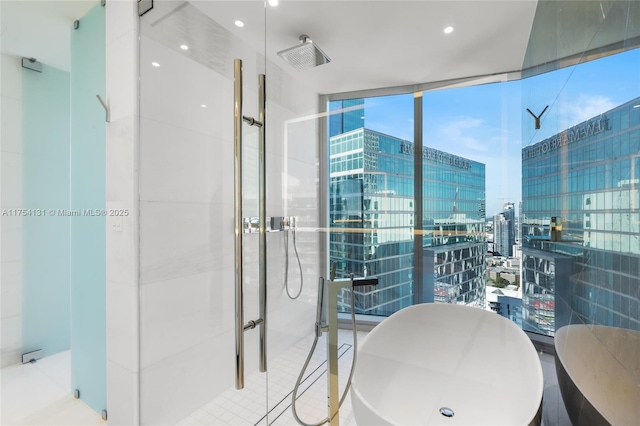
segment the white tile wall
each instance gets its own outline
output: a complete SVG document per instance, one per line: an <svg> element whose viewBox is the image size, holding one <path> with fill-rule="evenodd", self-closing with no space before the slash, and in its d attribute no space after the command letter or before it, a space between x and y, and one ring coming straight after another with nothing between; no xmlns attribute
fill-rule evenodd
<svg viewBox="0 0 640 426"><path fill-rule="evenodd" d="M21 363L22 335L22 315L14 315L12 316L3 317L0 326L0 331L2 334L2 360L3 366L7 366Z"/></svg>
<svg viewBox="0 0 640 426"><path fill-rule="evenodd" d="M216 269L233 263L233 219L225 216L225 212L232 211L232 206L214 203L181 203L140 201L140 280L142 285L173 278L184 277Z"/></svg>
<svg viewBox="0 0 640 426"><path fill-rule="evenodd" d="M106 127L106 136L109 141L107 148L108 157L106 159L106 176L107 180L106 197L106 201L128 201L137 200L138 193L137 182L137 167L138 148L137 144L138 126L138 117L134 114L111 121Z"/></svg>
<svg viewBox="0 0 640 426"><path fill-rule="evenodd" d="M121 1L119 7L106 10L107 25L106 30L107 48L106 52L107 70L107 101L110 107L110 117L112 122L125 117L138 116L138 82L136 78L138 62L138 32L133 29L137 27L137 19L131 23L136 26L116 37L111 30L111 23L118 22L116 30L122 30L123 23L130 21L129 13L134 13L137 17L137 11L130 6L135 6L133 1L129 2ZM131 72L136 69L136 74Z"/></svg>
<svg viewBox="0 0 640 426"><path fill-rule="evenodd" d="M1 74L2 80L0 86L0 112L2 125L0 129L0 209L21 208L22 161L21 146L22 71L20 58L2 54L0 58ZM1 276L0 297L2 304L0 312L0 321L2 325L0 339L0 366L4 367L20 362L22 339L21 334L22 326L22 231L21 218L3 216L0 220L0 272Z"/></svg>
<svg viewBox="0 0 640 426"><path fill-rule="evenodd" d="M0 255L3 262L12 262L21 261L22 257L22 218L14 216L4 216L0 218L2 233L2 244L0 248Z"/></svg>
<svg viewBox="0 0 640 426"><path fill-rule="evenodd" d="M112 364L116 364L122 368L137 374L139 368L138 363L138 314L137 297L138 289L134 286L107 281L106 300L107 298L107 340L109 343L107 346L107 358Z"/></svg>
<svg viewBox="0 0 640 426"><path fill-rule="evenodd" d="M109 416L108 421L109 425L126 426L139 425L139 408L138 404L139 398L139 374L114 363L108 357L107 364L107 404ZM110 341L108 336L108 342Z"/></svg>
<svg viewBox="0 0 640 426"><path fill-rule="evenodd" d="M0 86L0 93L2 97L8 98L12 98L16 100L21 100L22 96L22 92L21 75L22 71L21 64L21 58L2 54L0 63L2 76L2 82ZM4 99L3 100L3 106L4 104Z"/></svg>
<svg viewBox="0 0 640 426"><path fill-rule="evenodd" d="M106 151L106 199L108 208L120 208L128 210L130 214L123 219L118 231L113 229L114 222L108 220L106 234L107 314L107 406L109 414L109 424L120 425L139 425L139 317L138 242L139 238L138 217L138 121L138 17L136 0L110 0L106 8L106 100L111 110L111 122L107 124Z"/></svg>
<svg viewBox="0 0 640 426"><path fill-rule="evenodd" d="M225 330L224 317L229 315L232 303L225 308L223 299L220 294L223 283L220 279L220 273L232 278L232 272L217 271L144 285L141 290L141 313L142 317L141 330L144 346L142 351L141 365L143 369L153 365L171 356L223 334ZM225 324L228 332L230 324Z"/></svg>
<svg viewBox="0 0 640 426"><path fill-rule="evenodd" d="M21 182L22 164L22 156L20 153L4 151L2 154L0 162L0 168L2 175L1 187L2 201L2 208L20 208L22 203L22 188L20 184Z"/></svg>
<svg viewBox="0 0 640 426"><path fill-rule="evenodd" d="M3 262L0 270L2 286L1 305L2 318L17 316L21 315L22 309L22 262L18 261L13 262Z"/></svg>
<svg viewBox="0 0 640 426"><path fill-rule="evenodd" d="M140 186L141 199L147 201L165 201L191 203L207 202L227 205L223 210L228 210L233 203L233 185L229 184L228 177L233 175L233 146L228 140L175 126L163 121L142 117L141 128L145 138L141 141L140 156L144 160L141 165Z"/></svg>
<svg viewBox="0 0 640 426"><path fill-rule="evenodd" d="M142 49L140 57L141 76L141 100L140 113L143 117L153 119L158 122L173 126L196 133L217 137L232 143L233 139L233 83L232 76L223 76L190 59L184 54L175 50L176 46L164 46L143 33L141 40ZM256 114L255 102L247 102L246 115ZM255 93L246 91L247 99L257 99ZM151 66L152 62L160 63L159 67ZM148 19L154 18L151 11ZM250 69L245 65L246 73ZM232 125L221 125L228 122ZM229 158L233 158L232 150ZM208 106L203 109L203 104Z"/></svg>
<svg viewBox="0 0 640 426"><path fill-rule="evenodd" d="M21 112L22 104L20 96L16 98L2 95L2 113L1 117L2 123L1 133L2 145L2 152L21 153ZM9 67L5 64L8 62L15 65L14 62L18 59L2 55L3 72L2 77L3 81L16 75L15 73L5 73L5 69ZM20 79L16 87L21 88ZM16 76L21 79L21 73ZM9 93L14 94L13 90ZM13 83L9 84L6 85L13 85Z"/></svg>

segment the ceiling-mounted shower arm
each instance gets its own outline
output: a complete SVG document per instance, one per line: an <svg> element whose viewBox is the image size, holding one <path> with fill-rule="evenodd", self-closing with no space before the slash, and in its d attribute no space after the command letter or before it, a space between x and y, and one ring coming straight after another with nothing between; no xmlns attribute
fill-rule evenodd
<svg viewBox="0 0 640 426"><path fill-rule="evenodd" d="M302 33L299 37L300 43L293 47L277 52L278 56L295 68L299 70L303 70L311 67L315 67L324 64L329 63L331 60L313 41L308 35Z"/></svg>

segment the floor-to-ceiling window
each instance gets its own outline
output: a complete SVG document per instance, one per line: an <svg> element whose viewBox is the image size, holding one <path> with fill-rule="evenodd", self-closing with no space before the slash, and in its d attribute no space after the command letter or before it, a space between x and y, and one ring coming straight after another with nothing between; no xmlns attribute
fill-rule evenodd
<svg viewBox="0 0 640 426"><path fill-rule="evenodd" d="M638 329L638 272L640 257L638 230L640 127L640 50L633 49L588 61L584 59L568 67L511 81L422 92L421 141L415 143L413 94L329 101L330 213L330 261L336 263L339 276L379 276L380 286L355 292L356 313L387 315L416 302L460 303L493 310L515 321L527 331L550 335L561 326L575 321ZM416 238L420 238L421 260L416 262ZM422 159L421 176L415 170L416 156ZM417 203L421 203L421 222L416 223ZM348 310L349 294L344 294L343 307ZM417 198L414 190L418 185L422 190ZM416 288L423 290L416 298Z"/></svg>

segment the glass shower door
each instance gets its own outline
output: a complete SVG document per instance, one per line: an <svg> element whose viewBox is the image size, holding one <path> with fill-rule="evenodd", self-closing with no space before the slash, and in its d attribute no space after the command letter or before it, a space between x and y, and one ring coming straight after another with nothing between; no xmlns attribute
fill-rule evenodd
<svg viewBox="0 0 640 426"><path fill-rule="evenodd" d="M259 372L258 328L244 332L244 388L237 391L235 375L235 305L234 128L234 59L243 60L243 115L257 118L257 75L265 72L262 51L241 40L232 29L237 27L215 9L234 2L155 2L154 7L140 18L140 140L139 163L140 223L140 388L142 424L215 424L232 425L265 424L266 414L267 374ZM243 218L258 217L257 127L243 123ZM258 318L258 233L243 233L244 323ZM264 23L263 2L242 2L243 20L259 34Z"/></svg>

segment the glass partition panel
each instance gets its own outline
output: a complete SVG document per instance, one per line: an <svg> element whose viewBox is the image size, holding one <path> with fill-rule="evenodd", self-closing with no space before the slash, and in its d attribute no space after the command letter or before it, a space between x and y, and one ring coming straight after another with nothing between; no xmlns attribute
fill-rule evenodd
<svg viewBox="0 0 640 426"><path fill-rule="evenodd" d="M236 390L235 302L234 297L236 259L234 255L235 228L234 187L234 59L242 59L242 115L258 119L258 74L264 73L264 1L235 2L167 1L154 3L154 7L140 18L140 149L139 153L140 233L140 387L142 424L192 424L206 418L207 424L266 424L267 376L259 371L259 330L255 328L244 331L244 389ZM259 255L257 222L252 222L246 233L239 232L243 244L244 324L259 318ZM243 218L258 218L258 127L242 122ZM257 36L256 46L240 37L246 30ZM245 27L234 24L236 20L243 21Z"/></svg>
<svg viewBox="0 0 640 426"><path fill-rule="evenodd" d="M70 174L69 170L70 162L70 72L43 64L40 72L22 68L22 138L21 143L22 165L22 209L43 210L41 215L17 217L22 223L22 316L22 354L41 349L44 357L71 349L70 323L71 319L70 279L70 221Z"/></svg>
<svg viewBox="0 0 640 426"><path fill-rule="evenodd" d="M60 411L73 416L75 409L82 410L85 422L100 421L100 414L106 407L105 228L105 111L95 95L105 98L105 8L97 0L82 2L35 2L13 1L2 2L2 142L1 146L2 214L1 250L2 348L2 424L51 423ZM81 401L69 403L74 392Z"/></svg>
<svg viewBox="0 0 640 426"><path fill-rule="evenodd" d="M105 256L106 220L116 224L127 211L105 211L105 148L106 112L95 95L105 96L105 8L98 3L92 10L80 19L81 25L71 33L71 132L70 159L70 210L79 213L70 223L71 319L71 336L72 358L71 367L72 389L79 389L82 400L98 413L107 409L106 380L106 261Z"/></svg>
<svg viewBox="0 0 640 426"><path fill-rule="evenodd" d="M493 256L513 257L516 240L516 207L519 200L519 151L520 115L514 112L520 102L518 82L504 82L436 91L424 92L423 113L424 144L423 159L423 221L424 231L423 254L425 264L424 283L429 293L427 301L461 304L485 308L490 293L500 289L499 294L516 298L519 286L518 266L514 260L509 266ZM508 282L496 278L495 271L498 267L511 277ZM487 243L486 228L493 229L493 238ZM518 308L513 306L511 317L518 322Z"/></svg>
<svg viewBox="0 0 640 426"><path fill-rule="evenodd" d="M391 96L329 101L329 189L330 263L336 265L336 277L349 277L351 273L356 277L376 276L380 280L378 286L357 288L354 292L356 314L387 315L414 303L414 272L413 267L414 221L413 94ZM338 307L345 312L350 312L350 292L342 291Z"/></svg>
<svg viewBox="0 0 640 426"><path fill-rule="evenodd" d="M532 117L523 117L523 248L525 257L523 306L525 329L552 335L559 328L579 318L581 322L639 330L637 280L640 245L638 238L637 198L640 109L640 50L635 49L523 80L523 104L538 114L544 110L538 126Z"/></svg>

